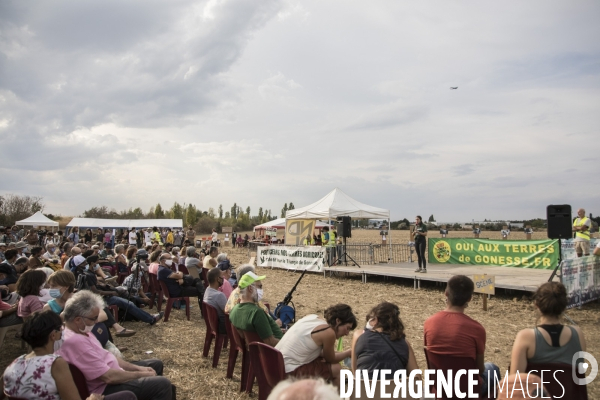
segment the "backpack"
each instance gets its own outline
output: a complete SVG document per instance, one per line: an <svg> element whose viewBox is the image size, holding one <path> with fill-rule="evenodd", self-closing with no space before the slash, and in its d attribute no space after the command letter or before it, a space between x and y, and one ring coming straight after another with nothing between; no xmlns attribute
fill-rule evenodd
<svg viewBox="0 0 600 400"><path fill-rule="evenodd" d="M274 313L276 317L280 319L282 323L282 327L287 327L291 323L295 322L295 309L292 307L283 303L279 303L276 308Z"/></svg>
<svg viewBox="0 0 600 400"><path fill-rule="evenodd" d="M89 286L86 277L87 279L85 272L81 273L80 273L78 277L75 285L75 289L80 290L89 290Z"/></svg>

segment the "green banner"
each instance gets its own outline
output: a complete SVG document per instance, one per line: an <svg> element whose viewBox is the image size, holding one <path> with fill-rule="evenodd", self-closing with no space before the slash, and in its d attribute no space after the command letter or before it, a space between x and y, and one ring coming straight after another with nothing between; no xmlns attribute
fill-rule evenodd
<svg viewBox="0 0 600 400"><path fill-rule="evenodd" d="M430 263L443 264L460 264L497 266L544 269L554 269L558 262L558 240L504 240L441 238L428 238L428 258Z"/></svg>

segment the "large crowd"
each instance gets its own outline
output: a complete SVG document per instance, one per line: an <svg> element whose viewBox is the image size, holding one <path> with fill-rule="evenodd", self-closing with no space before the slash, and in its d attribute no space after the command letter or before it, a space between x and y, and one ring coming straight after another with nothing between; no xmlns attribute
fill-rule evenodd
<svg viewBox="0 0 600 400"><path fill-rule="evenodd" d="M161 360L127 361L112 337L136 335L135 331L122 327L117 320L130 318L153 326L163 318L163 313L148 313L156 299L151 277L165 285L169 297L197 297L200 310L208 305L217 309L220 333L226 333L226 318L243 335L251 333L282 353L288 379L274 388L270 398L339 398L340 372L344 365L354 371L397 370L411 371L427 368L418 364L409 338L405 335L400 306L389 302L377 303L364 318L357 318L348 304L336 304L326 308L322 316L313 314L304 316L291 325L282 322L261 299L269 281L250 264L241 265L234 271L227 254L219 252L218 242L213 240L196 247L195 232L161 232L156 228L149 230L132 230L118 240L100 230L95 235L89 229L81 236L76 228L57 242L54 234L40 235L34 231L20 233L8 228L0 239L0 291L0 328L22 324L20 336L31 348L31 352L19 357L5 369L1 383L4 394L17 398L40 399L79 399L68 364L83 372L92 399L173 399L177 390L164 374ZM443 359L466 358L480 373L479 392L488 393L488 376L499 373L498 366L485 361L486 329L465 313L474 293L474 282L467 276L457 275L450 279L445 290L446 308L426 319L423 332L424 344L429 356ZM539 313L535 328L523 330L516 335L511 358L510 374L526 371L528 364L556 362L570 364L574 353L586 350L584 333L577 327L561 325L560 317L567 307L566 290L560 282L549 282L540 286L534 297L534 304ZM344 350L337 347L339 339L352 333L351 348Z"/></svg>

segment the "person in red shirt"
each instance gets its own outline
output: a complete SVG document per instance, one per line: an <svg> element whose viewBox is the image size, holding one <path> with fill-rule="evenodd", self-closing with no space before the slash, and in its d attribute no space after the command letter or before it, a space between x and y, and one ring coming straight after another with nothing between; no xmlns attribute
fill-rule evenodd
<svg viewBox="0 0 600 400"><path fill-rule="evenodd" d="M488 376L490 376L489 382L493 385L494 379L492 374L496 374L501 380L499 367L490 362L484 363L484 356L486 340L486 331L482 325L465 314L465 309L471 300L474 289L474 283L469 277L462 275L456 275L449 280L445 291L446 301L446 309L435 314L427 319L424 324L424 345L428 351L436 354L461 357L469 357L475 360L482 379L481 393L487 395L488 385Z"/></svg>

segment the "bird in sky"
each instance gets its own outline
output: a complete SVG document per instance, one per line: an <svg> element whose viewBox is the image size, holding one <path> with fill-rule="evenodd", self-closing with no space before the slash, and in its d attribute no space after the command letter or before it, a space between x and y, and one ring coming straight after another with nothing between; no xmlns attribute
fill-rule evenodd
<svg viewBox="0 0 600 400"><path fill-rule="evenodd" d="M455 90L459 88L457 87L450 87L451 90Z"/></svg>

